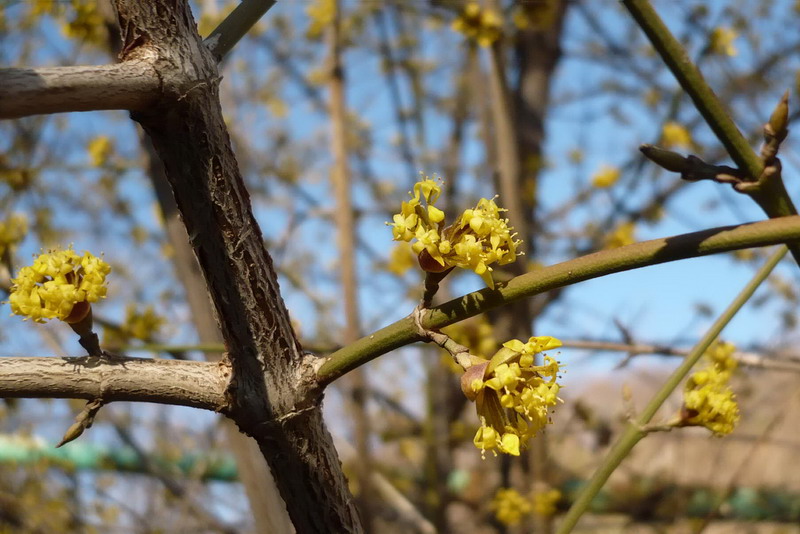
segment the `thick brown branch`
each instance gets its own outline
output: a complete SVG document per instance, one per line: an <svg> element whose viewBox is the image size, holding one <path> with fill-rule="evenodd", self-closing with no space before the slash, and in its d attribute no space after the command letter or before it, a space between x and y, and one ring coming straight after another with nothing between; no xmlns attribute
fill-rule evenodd
<svg viewBox="0 0 800 534"><path fill-rule="evenodd" d="M100 110L141 110L152 104L160 92L160 81L150 61L133 60L111 65L40 68L12 68L0 69L0 119L11 119L33 115L66 112Z"/></svg>
<svg viewBox="0 0 800 534"><path fill-rule="evenodd" d="M0 358L0 398L60 398L101 399L107 402L118 401L134 401L187 406L220 412L227 411L228 404L224 394L230 378L230 369L223 364L215 363L117 357L110 359L91 357L26 357L14 358Z"/></svg>

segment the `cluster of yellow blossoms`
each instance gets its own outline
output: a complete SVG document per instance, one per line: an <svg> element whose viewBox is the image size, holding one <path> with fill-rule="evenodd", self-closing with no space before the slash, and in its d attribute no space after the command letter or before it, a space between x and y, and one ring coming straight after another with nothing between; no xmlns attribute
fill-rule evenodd
<svg viewBox="0 0 800 534"><path fill-rule="evenodd" d="M150 341L157 336L159 330L163 327L166 322L165 318L156 313L152 305L148 305L144 309L140 311L135 304L129 304L126 308L126 312L124 320L117 329L105 328L103 339L105 344L109 346L117 346L129 343L132 339L136 339L144 341Z"/></svg>
<svg viewBox="0 0 800 534"><path fill-rule="evenodd" d="M517 255L516 248L520 244L506 218L501 218L502 209L497 206L493 200L481 198L475 208L466 210L449 226L444 226L445 213L434 205L442 191L437 181L426 178L414 185L411 201L401 203L401 212L393 217L392 227L394 240L412 242L413 251L418 254L420 266L427 272L443 272L453 267L458 267L472 270L482 278L490 288L494 287L491 264L496 263L503 265L515 261Z"/></svg>
<svg viewBox="0 0 800 534"><path fill-rule="evenodd" d="M489 361L475 358L473 364L465 372L461 380L462 390L470 400L474 400L481 425L472 441L483 453L487 450L519 456L521 448L543 428L550 423L549 410L559 402L558 393L561 386L557 383L559 363L554 359L544 354L544 365L534 365L536 354L562 346L560 340L547 336L530 338L527 343L517 340L508 341Z"/></svg>
<svg viewBox="0 0 800 534"><path fill-rule="evenodd" d="M482 9L480 5L476 2L468 2L459 15L454 21L452 25L452 29L464 35L469 39L477 42L480 46L487 47L497 40L502 36L503 24L501 17L497 12L491 9Z"/></svg>
<svg viewBox="0 0 800 534"><path fill-rule="evenodd" d="M533 514L541 517L549 517L554 515L557 510L557 505L563 495L556 489L533 492L526 497L514 488L498 488L490 506L494 511L496 519L501 523L508 526L518 525L526 516Z"/></svg>
<svg viewBox="0 0 800 534"><path fill-rule="evenodd" d="M41 254L31 266L23 267L12 281L13 284L9 301L13 313L28 317L39 323L55 318L70 322L80 321L88 312L89 305L75 307L79 303L92 303L106 296L105 279L111 268L107 263L87 252L81 257L71 249Z"/></svg>
<svg viewBox="0 0 800 534"><path fill-rule="evenodd" d="M681 426L704 426L717 435L726 435L732 432L740 418L738 406L734 394L730 388L729 381L738 364L733 357L735 347L732 343L720 342L709 348L705 354L710 363L704 368L692 374L685 384L684 391L684 400L681 412Z"/></svg>

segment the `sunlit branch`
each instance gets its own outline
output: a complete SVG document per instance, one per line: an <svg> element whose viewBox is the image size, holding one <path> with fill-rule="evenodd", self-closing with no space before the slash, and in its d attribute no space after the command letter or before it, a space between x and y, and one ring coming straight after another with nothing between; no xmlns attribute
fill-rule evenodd
<svg viewBox="0 0 800 534"><path fill-rule="evenodd" d="M226 411L228 404L225 393L229 377L229 370L225 365L214 363L117 357L111 358L76 357L10 357L0 359L0 398L52 398L101 399L106 402L119 401L147 402L186 406L215 411Z"/></svg>
<svg viewBox="0 0 800 534"><path fill-rule="evenodd" d="M692 233L637 243L627 246L595 253L536 270L514 278L504 285L493 290L487 288L463 296L428 310L421 323L425 329L437 329L518 300L583 281L633 269L684 259L748 248L778 244L800 238L800 215L734 226L720 227ZM317 375L320 383L327 384L353 369L381 355L414 342L422 340L412 316L408 316L333 353L319 369Z"/></svg>
<svg viewBox="0 0 800 534"><path fill-rule="evenodd" d="M67 112L101 110L142 110L152 104L161 92L160 80L151 64L144 60L131 60L111 65L34 68L10 68L0 69L0 119L11 119L34 115Z"/></svg>

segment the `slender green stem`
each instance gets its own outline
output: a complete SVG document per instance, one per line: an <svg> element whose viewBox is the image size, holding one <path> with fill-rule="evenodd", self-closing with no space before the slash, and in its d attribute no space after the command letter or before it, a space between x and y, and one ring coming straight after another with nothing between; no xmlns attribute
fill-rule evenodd
<svg viewBox="0 0 800 534"><path fill-rule="evenodd" d="M493 290L486 288L455 299L426 311L421 320L422 328L437 329L517 300L576 283L610 274L662 263L740 249L779 244L800 238L800 215L734 226L724 227L637 243L627 246L599 252L536 270L514 278ZM408 316L333 353L318 370L317 380L324 385L381 355L422 339L412 316Z"/></svg>
<svg viewBox="0 0 800 534"><path fill-rule="evenodd" d="M765 167L762 159L753 149L739 130L712 89L705 80L698 68L693 64L682 45L673 35L647 0L623 0L622 2L647 36L653 46L686 93L691 97L696 107L738 167L747 172L750 181L758 186L746 191L771 218L797 214L797 210L786 190L779 172L768 178L761 177ZM800 266L800 244L788 243L789 247L796 261Z"/></svg>
<svg viewBox="0 0 800 534"><path fill-rule="evenodd" d="M789 249L782 245L759 270L728 307L719 317L698 343L650 401L635 422L628 425L623 433L613 446L592 478L582 490L559 526L557 534L565 534L571 531L610 476L634 447L646 434L643 427L649 423L662 405L683 380L697 361L719 335L724 328L728 324L785 255Z"/></svg>
<svg viewBox="0 0 800 534"><path fill-rule="evenodd" d="M257 22L276 2L275 0L244 0L218 25L204 41L219 62L244 36Z"/></svg>
<svg viewBox="0 0 800 534"><path fill-rule="evenodd" d="M754 151L728 114L723 106L698 69L692 62L680 42L674 37L647 0L623 0L622 2L647 36L660 56L670 69L681 86L692 99L696 107L738 166L749 173L753 180L757 179L763 170L763 163Z"/></svg>

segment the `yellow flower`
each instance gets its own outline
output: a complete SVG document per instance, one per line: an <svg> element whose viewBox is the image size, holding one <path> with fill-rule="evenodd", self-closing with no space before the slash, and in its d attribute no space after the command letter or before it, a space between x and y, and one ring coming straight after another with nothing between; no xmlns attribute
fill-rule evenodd
<svg viewBox="0 0 800 534"><path fill-rule="evenodd" d="M516 249L521 241L514 239L516 235L508 224L508 219L500 217L503 210L497 206L493 199L480 199L475 208L465 210L450 227L444 225L445 213L434 206L441 192L441 186L435 181L426 177L415 185L409 201L402 203L400 213L393 215L393 223L388 223L392 228L394 240L413 242L412 249L418 256L421 268L429 272L443 272L454 267L469 269L480 275L489 287L494 288L491 264L503 265L515 261L517 254Z"/></svg>
<svg viewBox="0 0 800 534"><path fill-rule="evenodd" d="M23 267L13 281L9 300L13 314L25 316L41 323L56 318L69 322L81 319L88 311L88 305L76 308L76 304L83 302L89 303L95 302L106 295L105 279L111 268L107 263L87 252L82 256L78 256L71 248L63 251L55 251L40 255L31 266ZM80 317L71 316L74 311L83 313Z"/></svg>
<svg viewBox="0 0 800 534"><path fill-rule="evenodd" d="M394 274L401 276L414 266L414 256L411 249L407 243L399 243L391 250L389 260L386 266L386 270Z"/></svg>
<svg viewBox="0 0 800 534"><path fill-rule="evenodd" d="M4 255L8 250L23 239L27 233L28 220L26 216L18 213L14 213L5 221L0 222L0 257Z"/></svg>
<svg viewBox="0 0 800 534"><path fill-rule="evenodd" d="M664 146L668 148L675 147L682 147L687 148L691 147L692 141L691 135L688 130L678 123L673 121L665 123L662 129L662 142Z"/></svg>
<svg viewBox="0 0 800 534"><path fill-rule="evenodd" d="M333 0L317 0L306 7L306 12L310 19L310 23L306 33L307 37L312 38L316 38L321 35L325 27L332 23L336 15L336 2Z"/></svg>
<svg viewBox="0 0 800 534"><path fill-rule="evenodd" d="M632 222L625 222L616 227L610 234L605 237L604 242L604 249L611 249L629 245L635 242L635 224Z"/></svg>
<svg viewBox="0 0 800 534"><path fill-rule="evenodd" d="M113 151L113 145L110 139L106 136L99 136L92 139L87 145L87 149L92 165L96 167L100 167L105 165Z"/></svg>
<svg viewBox="0 0 800 534"><path fill-rule="evenodd" d="M733 29L726 27L717 27L712 32L709 39L709 47L712 53L730 56L735 56L739 53L733 43L738 36L738 33Z"/></svg>
<svg viewBox="0 0 800 534"><path fill-rule="evenodd" d="M592 185L597 188L606 188L610 187L616 183L620 177L621 172L618 168L605 165L603 165L600 170L595 173L592 178Z"/></svg>
<svg viewBox="0 0 800 534"><path fill-rule="evenodd" d="M554 359L544 354L544 365L534 365L535 354L561 346L561 342L553 337L531 337L527 343L517 340L508 341L489 361L476 359L475 363L466 370L461 380L462 390L470 400L474 400L481 425L472 441L484 454L487 449L517 456L528 441L550 422L549 410L561 400L557 396L560 386L557 381L560 364Z"/></svg>
<svg viewBox="0 0 800 534"><path fill-rule="evenodd" d="M73 17L62 27L62 31L65 36L98 45L104 45L107 39L105 20L98 8L98 3L95 1L79 0L72 0L72 9Z"/></svg>
<svg viewBox="0 0 800 534"><path fill-rule="evenodd" d="M551 517L557 512L557 505L562 496L560 491L557 489L550 489L545 491L534 492L531 498L533 505L533 514L542 517Z"/></svg>
<svg viewBox="0 0 800 534"><path fill-rule="evenodd" d="M502 36L502 20L497 12L491 9L482 9L478 3L474 2L468 2L459 15L454 21L452 25L452 29L464 35L469 39L477 42L480 46L487 47L497 40Z"/></svg>
<svg viewBox="0 0 800 534"><path fill-rule="evenodd" d="M709 348L704 355L709 364L692 374L685 384L683 404L679 426L704 426L717 435L725 435L732 432L740 417L734 394L730 388L729 381L738 364L733 356L736 347L732 344L720 342Z"/></svg>
<svg viewBox="0 0 800 534"><path fill-rule="evenodd" d="M532 506L530 500L521 495L518 491L512 488L499 488L494 497L490 506L494 510L496 519L501 523L508 526L513 526L519 524L525 516L530 514L532 510Z"/></svg>

